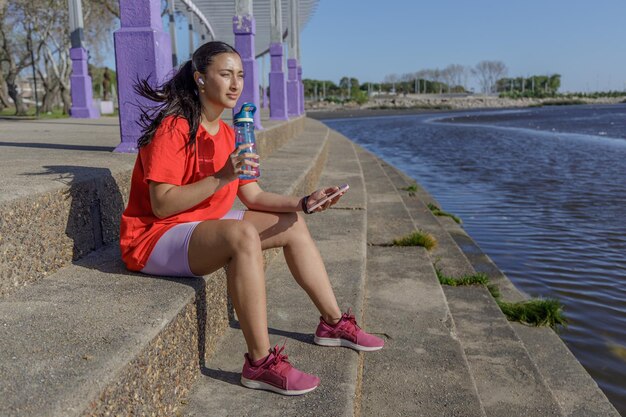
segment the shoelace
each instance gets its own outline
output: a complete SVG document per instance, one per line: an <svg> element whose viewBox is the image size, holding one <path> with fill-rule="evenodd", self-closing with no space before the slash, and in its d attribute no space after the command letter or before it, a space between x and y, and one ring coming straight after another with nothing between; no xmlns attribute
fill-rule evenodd
<svg viewBox="0 0 626 417"><path fill-rule="evenodd" d="M343 330L347 333L355 337L357 332L360 328L356 322L356 318L352 313L352 311L350 307L347 312L342 315L342 320L344 320L344 322L347 322L352 324L352 326L342 326L342 330Z"/></svg>
<svg viewBox="0 0 626 417"><path fill-rule="evenodd" d="M271 363L269 366L270 368L274 368L278 371L280 371L286 367L280 365L291 364L288 360L288 355L281 354L285 347L286 341L280 349L277 344L272 350L273 355L274 353L274 359L273 357Z"/></svg>

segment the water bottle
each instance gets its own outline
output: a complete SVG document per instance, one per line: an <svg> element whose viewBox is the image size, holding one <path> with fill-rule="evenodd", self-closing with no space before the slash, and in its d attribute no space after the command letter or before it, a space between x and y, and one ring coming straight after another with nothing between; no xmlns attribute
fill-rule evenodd
<svg viewBox="0 0 626 417"><path fill-rule="evenodd" d="M249 147L244 149L239 153L257 153L254 129L254 122L253 118L256 107L251 103L244 103L241 108L240 112L234 115L235 144L236 148L242 144L253 144ZM255 179L260 176L260 172L259 168L246 165L242 169L250 171L254 171L255 175L239 175L239 179Z"/></svg>

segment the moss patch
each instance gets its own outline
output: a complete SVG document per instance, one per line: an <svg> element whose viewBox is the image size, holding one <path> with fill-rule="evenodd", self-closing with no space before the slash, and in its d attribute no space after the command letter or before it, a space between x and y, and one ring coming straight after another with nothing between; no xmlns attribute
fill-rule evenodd
<svg viewBox="0 0 626 417"><path fill-rule="evenodd" d="M392 243L393 246L420 246L424 247L428 250L430 250L436 246L437 242L435 237L429 233L421 231L415 231L407 235L398 239L394 239Z"/></svg>
<svg viewBox="0 0 626 417"><path fill-rule="evenodd" d="M536 298L518 302L508 302L501 299L501 295L499 289L496 285L490 283L486 274L482 273L477 273L456 278L446 276L435 264L435 270L440 283L443 285L453 286L468 285L485 285L508 320L522 323L533 326L549 326L554 329L559 325L566 326L567 322L564 316L562 304L557 299L548 299Z"/></svg>
<svg viewBox="0 0 626 417"><path fill-rule="evenodd" d="M429 202L428 207L435 216L443 216L452 218L457 224L462 224L462 220L453 214L446 212L442 210L437 206L434 204L430 203Z"/></svg>
<svg viewBox="0 0 626 417"><path fill-rule="evenodd" d="M528 324L535 326L549 326L553 328L557 325L567 325L562 310L562 305L558 300L552 299L531 299L526 301L511 303L500 300L496 300L500 308L510 321L515 321Z"/></svg>
<svg viewBox="0 0 626 417"><path fill-rule="evenodd" d="M415 196L418 189L416 184L414 184L409 186L401 188L401 190L407 191L409 195L409 196L413 197Z"/></svg>
<svg viewBox="0 0 626 417"><path fill-rule="evenodd" d="M437 275L439 282L443 285L453 286L472 285L488 285L489 281L488 277L482 273L477 273L472 275L468 275L457 278L450 277L446 276L438 269L436 269Z"/></svg>

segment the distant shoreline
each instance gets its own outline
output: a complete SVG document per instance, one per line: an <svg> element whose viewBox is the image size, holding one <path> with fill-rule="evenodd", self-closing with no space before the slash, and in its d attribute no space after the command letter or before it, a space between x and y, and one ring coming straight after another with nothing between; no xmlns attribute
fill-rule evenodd
<svg viewBox="0 0 626 417"><path fill-rule="evenodd" d="M626 96L609 98L571 100L565 99L504 99L496 97L472 96L465 97L423 96L410 95L384 99L378 98L371 100L360 107L354 104L342 105L327 103L317 103L307 108L307 116L317 120L347 118L391 116L462 111L466 112L477 111L532 108L553 105L598 105L617 104L626 102Z"/></svg>
<svg viewBox="0 0 626 417"><path fill-rule="evenodd" d="M357 118L372 117L387 116L410 115L417 114L434 113L447 112L451 110L434 110L411 108L413 109L349 109L328 110L314 110L310 109L306 111L306 116L316 120L323 120L349 118Z"/></svg>

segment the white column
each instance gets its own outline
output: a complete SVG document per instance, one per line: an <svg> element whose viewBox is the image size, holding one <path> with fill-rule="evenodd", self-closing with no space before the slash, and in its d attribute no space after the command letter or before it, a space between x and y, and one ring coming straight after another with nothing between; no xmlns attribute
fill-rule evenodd
<svg viewBox="0 0 626 417"><path fill-rule="evenodd" d="M178 65L176 32L175 21L175 11L174 0L168 0L169 28L170 36L171 40L172 60L172 64L175 68Z"/></svg>
<svg viewBox="0 0 626 417"><path fill-rule="evenodd" d="M189 58L190 60L195 50L194 43L194 16L193 12L190 8L188 11L188 19L189 41Z"/></svg>

